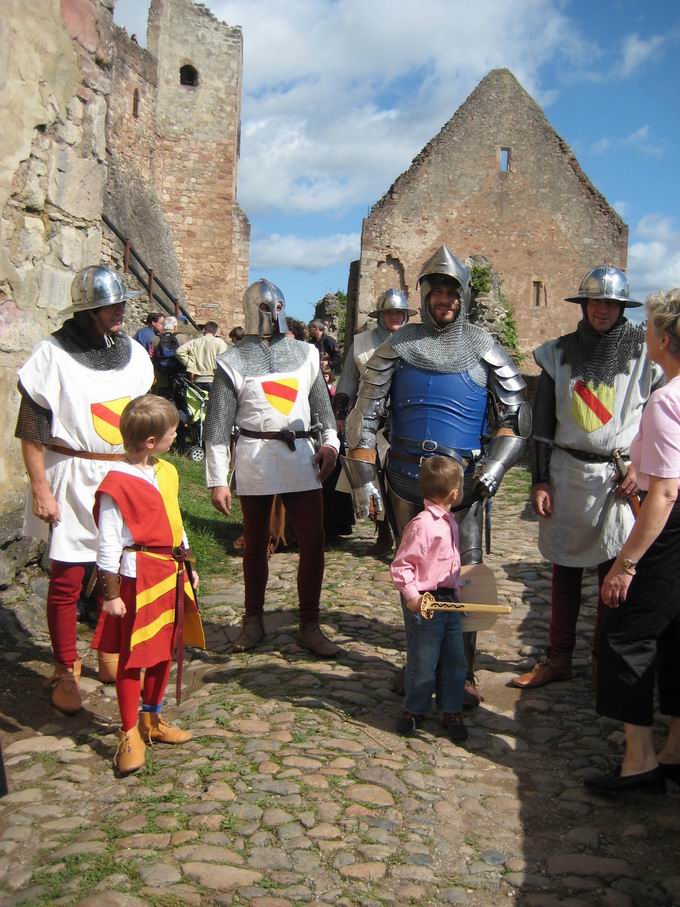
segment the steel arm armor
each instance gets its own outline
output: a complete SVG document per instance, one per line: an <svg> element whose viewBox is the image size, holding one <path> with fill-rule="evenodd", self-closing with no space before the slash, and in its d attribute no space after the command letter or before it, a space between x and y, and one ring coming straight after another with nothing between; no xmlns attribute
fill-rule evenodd
<svg viewBox="0 0 680 907"><path fill-rule="evenodd" d="M503 348L496 344L482 357L488 368L488 389L496 416L497 434L489 443L485 454L478 462L475 472L475 484L481 496L488 497L496 493L505 474L523 455L531 432L531 409L524 399L526 385L516 365Z"/></svg>
<svg viewBox="0 0 680 907"><path fill-rule="evenodd" d="M346 436L350 449L361 448L376 449L376 434L384 417L393 374L399 357L388 340L378 348L369 361L360 384L356 403L346 423Z"/></svg>

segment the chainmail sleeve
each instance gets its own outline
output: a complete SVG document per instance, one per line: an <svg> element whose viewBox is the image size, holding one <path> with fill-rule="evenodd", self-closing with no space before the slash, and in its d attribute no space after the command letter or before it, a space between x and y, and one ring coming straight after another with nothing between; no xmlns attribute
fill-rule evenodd
<svg viewBox="0 0 680 907"><path fill-rule="evenodd" d="M548 483L550 479L550 462L556 426L556 392L554 380L546 371L542 369L538 382L533 408L533 433L530 443L530 452L532 479L532 484L541 484Z"/></svg>
<svg viewBox="0 0 680 907"><path fill-rule="evenodd" d="M217 366L210 392L206 417L205 434L206 444L229 445L236 417L237 407L237 397L232 382L221 368Z"/></svg>
<svg viewBox="0 0 680 907"><path fill-rule="evenodd" d="M310 413L313 421L317 416L323 427L323 432L330 431L335 432L336 423L327 386L320 370L316 376L309 393L309 399Z"/></svg>
<svg viewBox="0 0 680 907"><path fill-rule="evenodd" d="M43 445L49 443L51 436L52 413L49 409L42 407L33 400L19 383L18 389L21 395L21 399L15 431L15 437L31 443Z"/></svg>

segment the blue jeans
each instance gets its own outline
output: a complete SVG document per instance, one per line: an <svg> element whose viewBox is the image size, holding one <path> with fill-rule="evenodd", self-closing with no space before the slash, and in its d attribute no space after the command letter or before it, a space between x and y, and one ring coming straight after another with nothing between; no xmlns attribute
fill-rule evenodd
<svg viewBox="0 0 680 907"><path fill-rule="evenodd" d="M443 712L462 712L464 686L467 675L467 662L464 649L460 615L454 612L437 611L430 621L417 614L409 613L407 640L407 657L405 709L414 714L422 715L430 713L432 696L435 689L438 662L440 662L441 682L441 707Z"/></svg>

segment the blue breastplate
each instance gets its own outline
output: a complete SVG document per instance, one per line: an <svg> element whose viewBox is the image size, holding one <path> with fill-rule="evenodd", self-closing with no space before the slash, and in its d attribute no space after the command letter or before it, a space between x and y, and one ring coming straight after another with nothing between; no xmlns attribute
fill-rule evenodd
<svg viewBox="0 0 680 907"><path fill-rule="evenodd" d="M392 381L390 401L391 411L391 449L415 455L427 455L428 450L421 447L423 441L433 442L456 451L465 458L469 458L471 451L481 449L482 437L487 432L487 413L488 397L487 390L476 384L468 373L446 374L428 371L403 363L396 371ZM391 460L390 470L415 478L419 475L419 465ZM417 443L403 443L400 439L408 439Z"/></svg>

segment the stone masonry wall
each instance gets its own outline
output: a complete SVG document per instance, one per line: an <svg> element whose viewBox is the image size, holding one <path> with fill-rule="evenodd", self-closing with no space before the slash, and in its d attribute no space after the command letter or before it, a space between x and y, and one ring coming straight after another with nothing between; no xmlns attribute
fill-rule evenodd
<svg viewBox="0 0 680 907"><path fill-rule="evenodd" d="M580 315L580 308L562 299L576 290L585 271L602 262L626 267L628 228L584 174L566 143L555 133L540 109L508 70L494 70L486 76L453 117L370 212L363 225L356 323L361 324L380 293L391 286L401 287L417 301L416 281L422 264L444 242L461 260L478 253L488 256L503 279L504 289L517 323L522 351L529 351L548 338L573 329ZM510 149L509 169L501 169L501 149Z"/></svg>
<svg viewBox="0 0 680 907"><path fill-rule="evenodd" d="M106 176L105 120L113 48L111 0L4 0L0 25L0 101L6 126L0 133L0 430L5 441L0 458L0 547L18 533L18 514L26 481L18 443L12 441L19 399L16 390L16 372L36 343L62 323L58 313L70 303L70 287L74 274L83 266L99 259L101 242L101 209Z"/></svg>
<svg viewBox="0 0 680 907"><path fill-rule="evenodd" d="M247 254L249 230L247 219L236 203L236 187L239 147L242 61L242 37L240 28L231 28L219 22L206 8L189 0L152 0L149 16L148 49L157 60L156 143L152 177L175 242L188 306L198 321L217 320L225 331L242 322L241 299L247 284ZM197 86L180 85L180 67L192 65L198 73Z"/></svg>

